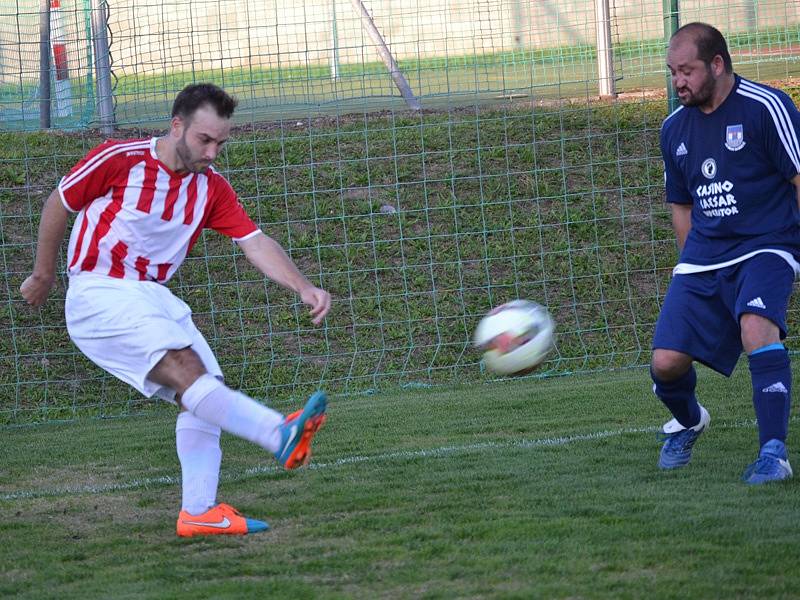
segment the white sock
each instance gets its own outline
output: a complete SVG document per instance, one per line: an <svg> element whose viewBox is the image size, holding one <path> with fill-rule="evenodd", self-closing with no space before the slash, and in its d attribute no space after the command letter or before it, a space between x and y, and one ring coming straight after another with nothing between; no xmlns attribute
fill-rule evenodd
<svg viewBox="0 0 800 600"><path fill-rule="evenodd" d="M182 405L193 414L203 420L218 426L225 431L252 442L273 453L279 450L281 438L279 428L284 419L282 414L259 403L245 395L229 388L211 374L204 374L193 383L184 393L181 398Z"/></svg>
<svg viewBox="0 0 800 600"><path fill-rule="evenodd" d="M200 515L216 505L216 499L222 453L219 442L220 438L220 428L205 421L188 412L182 412L177 416L176 429L176 447L182 473L182 509L193 515Z"/></svg>

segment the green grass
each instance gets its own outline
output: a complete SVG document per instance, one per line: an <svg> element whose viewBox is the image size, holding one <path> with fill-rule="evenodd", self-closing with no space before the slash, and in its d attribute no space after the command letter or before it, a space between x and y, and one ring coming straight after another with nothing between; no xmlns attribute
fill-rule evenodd
<svg viewBox="0 0 800 600"><path fill-rule="evenodd" d="M288 124L236 132L219 164L255 220L288 249L303 271L333 294L336 304L325 329L314 329L291 295L268 286L224 237L206 234L172 284L195 311L196 320L216 350L228 379L252 391L303 393L323 379L331 389L358 391L394 383L446 382L455 377L480 378L470 340L477 319L493 305L514 297L530 297L548 304L559 321L559 351L547 369L560 372L635 364L641 351L634 328L652 323L656 313L654 286L669 256L657 257L652 248L674 246L658 195L661 184L656 138L663 106L622 104L568 109L546 108L480 109L316 120L301 128ZM10 360L0 379L9 393L0 407L10 422L66 418L84 408L108 414L108 403L130 409L131 392L106 378L73 351L64 333L60 286L44 310L32 311L20 303L16 290L29 269L40 204L61 176L98 139L90 135L53 135L40 133L0 135L0 248L5 266L0 301L11 325L0 339L0 355ZM379 212L384 203L399 207L393 216ZM643 290L634 289L631 277L642 279Z"/></svg>
<svg viewBox="0 0 800 600"><path fill-rule="evenodd" d="M332 392L358 392L395 386L484 380L470 339L479 318L491 307L518 296L545 303L557 319L557 350L545 366L545 375L647 364L650 338L675 257L674 238L662 197L663 181L657 134L666 109L663 98L628 102L462 108L438 111L365 114L244 126L235 132L217 166L228 177L255 221L285 246L304 272L334 295L333 310L324 328L314 328L294 296L265 283L227 239L213 232L204 235L170 286L192 306L197 323L216 351L228 381L254 394L298 398L323 382ZM40 133L0 135L0 424L71 418L83 414L111 416L138 410L142 400L126 386L101 373L71 346L63 325L63 280L41 311L27 308L16 291L31 267L40 206L59 178L100 139L94 132L64 134ZM790 306L789 323L799 314L796 301ZM397 209L392 215L380 212L387 203ZM787 342L796 351L794 332ZM798 99L798 88L786 88Z"/></svg>
<svg viewBox="0 0 800 600"><path fill-rule="evenodd" d="M712 429L698 444L694 463L679 473L658 473L654 427L666 418L642 369L608 370L646 363L653 324L674 257L674 239L664 210L657 133L666 106L663 99L608 104L540 102L548 93L587 98L586 73L575 71L589 50L564 53L569 69L541 71L536 100L507 101L473 93L462 108L454 100L485 66L487 89L507 89L526 68L514 54L454 64L446 91L436 63L413 65L429 109L417 115L400 111L366 114L366 109L392 106L386 98L314 105L314 115L328 111L334 116L309 119L308 102L327 102L323 81L289 72L271 94L282 100L263 123L245 117L219 164L258 223L288 248L302 269L334 293L334 310L324 330L314 329L292 297L264 283L224 238L206 234L172 286L193 308L231 383L287 411L320 382L333 393L329 423L319 436L313 468L284 474L260 450L226 436L220 499L272 524L272 532L247 538L179 540L172 533L180 499L173 414L99 372L70 343L63 328L63 280L41 312L23 306L16 290L31 267L39 207L56 182L98 139L96 132L0 134L0 422L2 426L0 596L20 598L464 597L551 598L793 597L800 586L796 572L798 499L792 483L750 490L737 477L758 451L745 363L730 381L701 369L700 397L713 414ZM518 295L547 303L559 322L557 349L538 378L495 384L481 370L469 336L487 308ZM628 73L641 74L652 58L629 48ZM347 80L368 86L385 84L385 76L346 71ZM151 104L143 114L122 112L131 123L164 109ZM144 81L159 94L178 81ZM772 73L764 62L741 68L741 72ZM776 79L789 73L785 59L773 70ZM379 212L384 203L398 208L391 216ZM797 320L797 301L790 307L789 323ZM792 430L789 451L799 445Z"/></svg>
<svg viewBox="0 0 800 600"><path fill-rule="evenodd" d="M800 500L793 482L751 489L737 479L758 451L745 361L730 381L701 368L699 396L712 414L712 427L697 444L693 463L681 471L662 473L655 466L658 450L654 429L666 418L643 369L584 376L332 399L328 425L318 434L313 468L285 473L257 448L223 435L224 455L220 499L272 524L272 532L241 538L179 540L173 530L180 499L174 443L174 413L163 408L146 417L5 429L0 477L0 538L5 539L0 574L0 595L11 598L240 598L244 597L409 598L497 597L508 598L673 598L686 592L695 597L777 598L795 596L800 580L795 566ZM798 434L790 432L789 450L798 448Z"/></svg>

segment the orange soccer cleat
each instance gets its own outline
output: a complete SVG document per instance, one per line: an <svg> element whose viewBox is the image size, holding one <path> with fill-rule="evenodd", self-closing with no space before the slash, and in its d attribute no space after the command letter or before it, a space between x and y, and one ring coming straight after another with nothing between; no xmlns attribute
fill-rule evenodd
<svg viewBox="0 0 800 600"><path fill-rule="evenodd" d="M244 535L267 530L270 526L265 522L246 518L234 508L227 504L221 503L200 515L192 515L182 510L177 521L177 535L181 537L189 537L201 535Z"/></svg>

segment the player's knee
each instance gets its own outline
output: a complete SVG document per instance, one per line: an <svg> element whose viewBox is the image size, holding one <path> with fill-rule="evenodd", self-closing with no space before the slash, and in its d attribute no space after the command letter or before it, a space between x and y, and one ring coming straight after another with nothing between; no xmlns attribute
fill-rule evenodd
<svg viewBox="0 0 800 600"><path fill-rule="evenodd" d="M688 355L674 351L662 349L655 349L651 361L651 372L654 377L661 381L671 381L677 379L686 373L691 366L692 360Z"/></svg>
<svg viewBox="0 0 800 600"><path fill-rule="evenodd" d="M744 350L748 354L759 348L773 344L780 343L780 330L776 324L770 320L755 314L745 313L740 320L741 339Z"/></svg>
<svg viewBox="0 0 800 600"><path fill-rule="evenodd" d="M191 347L175 350L169 350L149 374L147 378L175 390L179 396L200 377L207 372L206 368L199 356Z"/></svg>

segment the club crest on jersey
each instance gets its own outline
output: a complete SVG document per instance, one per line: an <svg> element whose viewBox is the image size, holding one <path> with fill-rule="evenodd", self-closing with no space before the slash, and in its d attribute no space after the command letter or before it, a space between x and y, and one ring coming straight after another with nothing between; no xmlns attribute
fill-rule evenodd
<svg viewBox="0 0 800 600"><path fill-rule="evenodd" d="M708 158L701 164L701 171L704 176L708 179L713 179L717 172L717 166L715 160L712 158Z"/></svg>
<svg viewBox="0 0 800 600"><path fill-rule="evenodd" d="M725 147L731 151L740 151L746 144L743 135L743 124L737 124L735 125L730 125L726 127L726 132Z"/></svg>

